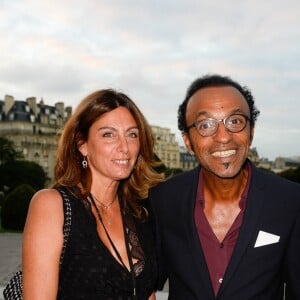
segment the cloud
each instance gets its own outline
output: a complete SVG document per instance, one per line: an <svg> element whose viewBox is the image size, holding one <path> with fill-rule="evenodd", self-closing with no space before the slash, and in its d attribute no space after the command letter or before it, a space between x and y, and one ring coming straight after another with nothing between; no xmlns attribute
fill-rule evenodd
<svg viewBox="0 0 300 300"><path fill-rule="evenodd" d="M151 124L172 128L181 142L180 134L177 129L177 109L184 96L187 87L195 78L207 73L219 73L230 76L252 90L261 113L258 122L254 142L259 154L272 158L280 154L299 155L299 144L296 137L299 128L300 104L297 97L300 93L300 59L299 54L300 44L300 4L295 0L282 1L273 0L272 4L255 0L240 1L236 0L221 1L171 0L160 1L132 0L103 0L99 1L67 0L40 1L34 0L1 0L0 19L1 50L0 81L0 95L10 94L21 100L31 96L42 98L50 105L61 100L74 107L83 97L97 89L111 87L122 90L134 98Z"/></svg>

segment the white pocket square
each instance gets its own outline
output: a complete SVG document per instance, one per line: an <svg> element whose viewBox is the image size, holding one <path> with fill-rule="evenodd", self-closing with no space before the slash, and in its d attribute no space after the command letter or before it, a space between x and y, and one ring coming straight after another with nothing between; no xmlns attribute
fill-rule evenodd
<svg viewBox="0 0 300 300"><path fill-rule="evenodd" d="M280 239L280 236L266 232L262 231L259 231L256 242L255 243L254 248L259 247L276 243L278 243Z"/></svg>

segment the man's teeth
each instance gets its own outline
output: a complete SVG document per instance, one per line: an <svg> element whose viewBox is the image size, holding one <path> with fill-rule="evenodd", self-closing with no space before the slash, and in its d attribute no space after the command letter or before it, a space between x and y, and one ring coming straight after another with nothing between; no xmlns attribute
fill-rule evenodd
<svg viewBox="0 0 300 300"><path fill-rule="evenodd" d="M223 157L228 157L235 154L236 152L236 150L229 150L225 151L219 151L212 153L212 156L216 157L220 157L225 158Z"/></svg>

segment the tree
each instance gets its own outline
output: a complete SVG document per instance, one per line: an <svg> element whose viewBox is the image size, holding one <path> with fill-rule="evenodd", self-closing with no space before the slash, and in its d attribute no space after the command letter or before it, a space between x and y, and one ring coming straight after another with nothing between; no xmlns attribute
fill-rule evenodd
<svg viewBox="0 0 300 300"><path fill-rule="evenodd" d="M27 184L22 184L14 189L11 193L9 193L5 199L4 203L1 210L1 224L4 229L17 230L23 230L24 228L30 201L35 192L33 188Z"/></svg>
<svg viewBox="0 0 300 300"><path fill-rule="evenodd" d="M3 204L5 199L5 196L3 192L0 192L0 206L1 208Z"/></svg>
<svg viewBox="0 0 300 300"><path fill-rule="evenodd" d="M164 173L164 174L166 178L171 177L182 172L182 169L178 168L167 168L162 162L156 154L154 154L154 160L159 164L153 168L155 169L154 170L159 173Z"/></svg>
<svg viewBox="0 0 300 300"><path fill-rule="evenodd" d="M300 167L296 168L298 169L289 169L278 174L281 176L292 181L294 181L300 183Z"/></svg>
<svg viewBox="0 0 300 300"><path fill-rule="evenodd" d="M21 152L16 151L14 147L14 143L6 138L4 137L0 137L0 165L4 164L8 162L14 161L17 159L21 158L22 156Z"/></svg>
<svg viewBox="0 0 300 300"><path fill-rule="evenodd" d="M17 161L9 161L4 164L0 165L0 173L1 183L0 190L9 192L18 186L22 184L27 184L36 190L40 189L45 187L45 185L47 178L46 174L41 166L34 162L27 161L23 160Z"/></svg>

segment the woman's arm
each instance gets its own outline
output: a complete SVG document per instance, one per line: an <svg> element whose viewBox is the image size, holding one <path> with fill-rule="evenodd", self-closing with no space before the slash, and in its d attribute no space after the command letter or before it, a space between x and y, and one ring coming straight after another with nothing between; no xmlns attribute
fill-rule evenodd
<svg viewBox="0 0 300 300"><path fill-rule="evenodd" d="M148 299L149 300L156 300L156 297L154 292L153 292Z"/></svg>
<svg viewBox="0 0 300 300"><path fill-rule="evenodd" d="M63 244L63 224L64 218L62 198L57 190L51 189L46 189L38 192L34 195L30 203L26 222L23 235L22 261L23 281L23 300L55 300L57 296L59 269L59 262Z"/></svg>

